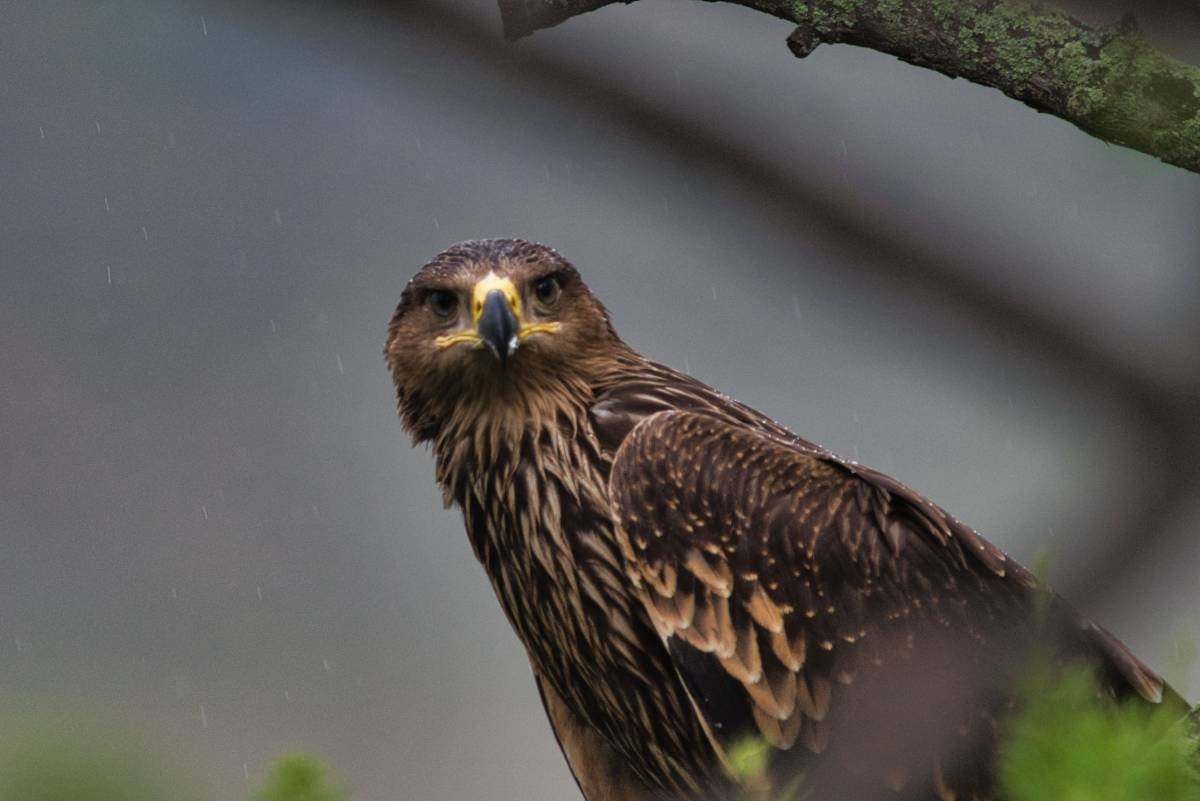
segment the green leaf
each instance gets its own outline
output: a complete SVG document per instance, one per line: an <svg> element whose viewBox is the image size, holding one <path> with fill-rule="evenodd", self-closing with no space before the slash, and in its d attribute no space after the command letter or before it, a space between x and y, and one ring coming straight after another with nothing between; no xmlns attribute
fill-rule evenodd
<svg viewBox="0 0 1200 801"><path fill-rule="evenodd" d="M1010 722L999 762L1000 795L1008 801L1200 801L1200 781L1188 761L1197 746L1171 711L1134 702L1119 703L1102 696L1091 671L1078 667L1060 672L1042 668L1035 670L1023 689L1023 711Z"/></svg>
<svg viewBox="0 0 1200 801"><path fill-rule="evenodd" d="M325 765L319 760L311 756L302 754L291 754L278 759L270 769L265 785L254 796L255 801L343 801L346 797L345 792L340 788L332 786L327 775L328 771Z"/></svg>

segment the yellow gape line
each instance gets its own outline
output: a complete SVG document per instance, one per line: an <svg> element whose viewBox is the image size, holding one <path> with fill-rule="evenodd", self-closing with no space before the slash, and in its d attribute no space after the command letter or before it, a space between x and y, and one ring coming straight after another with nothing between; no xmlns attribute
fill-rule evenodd
<svg viewBox="0 0 1200 801"><path fill-rule="evenodd" d="M482 347L483 343L478 334L473 330L466 330L450 335L440 336L435 339L435 345L440 348L444 348L461 343L470 343L477 347Z"/></svg>
<svg viewBox="0 0 1200 801"><path fill-rule="evenodd" d="M540 333L557 333L561 328L561 323L555 322L549 322L545 323L537 323L522 325L517 334L519 342L523 342L527 337Z"/></svg>
<svg viewBox="0 0 1200 801"><path fill-rule="evenodd" d="M493 292L497 291L501 292L518 323L517 340L521 343L531 336L541 333L557 333L561 328L561 324L557 322L532 323L526 324L523 320L520 296L511 280L491 272L475 285L472 292L472 324L477 325L487 297ZM462 343L470 344L476 347L483 347L483 342L476 330L470 329L435 338L435 345L442 348Z"/></svg>

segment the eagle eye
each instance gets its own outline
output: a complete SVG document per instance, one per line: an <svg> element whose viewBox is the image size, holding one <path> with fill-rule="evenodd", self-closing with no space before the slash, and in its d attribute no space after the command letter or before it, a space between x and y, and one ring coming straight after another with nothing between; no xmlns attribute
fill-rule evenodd
<svg viewBox="0 0 1200 801"><path fill-rule="evenodd" d="M533 283L533 292L538 302L545 306L551 306L558 300L561 290L558 278L553 275L549 275L539 279Z"/></svg>
<svg viewBox="0 0 1200 801"><path fill-rule="evenodd" d="M437 289L429 292L426 299L428 305L435 315L444 318L448 318L456 312L458 304L458 300L457 295L453 292L446 290Z"/></svg>

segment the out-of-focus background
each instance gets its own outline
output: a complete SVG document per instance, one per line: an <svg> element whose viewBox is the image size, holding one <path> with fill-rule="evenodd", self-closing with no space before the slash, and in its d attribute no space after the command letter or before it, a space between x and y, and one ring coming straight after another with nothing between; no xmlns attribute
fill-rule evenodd
<svg viewBox="0 0 1200 801"><path fill-rule="evenodd" d="M6 5L0 21L0 702L0 745L34 719L49 732L103 731L102 739L145 738L160 764L177 766L204 799L243 798L277 754L300 748L325 756L359 799L530 801L576 797L531 685L528 665L468 547L457 512L442 510L429 456L402 436L381 354L385 326L405 281L431 255L462 238L516 235L552 243L579 266L631 344L769 413L807 437L893 474L939 502L1027 563L1047 552L1052 581L1197 699L1200 673L1180 655L1200 630L1200 176L1092 138L991 91L851 47L823 47L801 62L784 47L787 24L734 6L670 0L612 6L514 44L503 42L492 0L412 0L395 4L119 0ZM1141 10L1146 36L1186 58L1200 61L1200 12L1181 5ZM1129 3L1075 8L1093 21L1114 20Z"/></svg>

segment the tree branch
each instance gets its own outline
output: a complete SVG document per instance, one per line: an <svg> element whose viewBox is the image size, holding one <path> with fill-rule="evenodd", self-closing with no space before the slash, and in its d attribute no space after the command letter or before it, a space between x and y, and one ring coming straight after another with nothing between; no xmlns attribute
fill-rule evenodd
<svg viewBox="0 0 1200 801"><path fill-rule="evenodd" d="M997 89L1039 111L1054 114L1104 141L1131 147L1188 170L1200 173L1200 68L1178 61L1153 48L1139 33L1131 16L1112 26L1090 27L1055 9L1012 0L737 0L728 0L794 22L797 26L787 41L793 53L802 58L822 44L842 43L871 48L914 64ZM515 39L619 0L498 0L506 35Z"/></svg>
<svg viewBox="0 0 1200 801"><path fill-rule="evenodd" d="M1200 706L1196 706L1189 713L1184 722L1185 731L1193 742L1194 746L1190 755L1190 762L1195 770L1200 771Z"/></svg>

